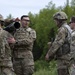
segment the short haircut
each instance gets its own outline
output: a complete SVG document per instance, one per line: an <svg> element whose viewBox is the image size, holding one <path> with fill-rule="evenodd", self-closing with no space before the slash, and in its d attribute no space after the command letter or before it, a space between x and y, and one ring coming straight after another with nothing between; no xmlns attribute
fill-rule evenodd
<svg viewBox="0 0 75 75"><path fill-rule="evenodd" d="M22 21L23 17L30 17L28 15L24 15L20 17L22 18L21 19Z"/></svg>
<svg viewBox="0 0 75 75"><path fill-rule="evenodd" d="M71 18L71 22L75 23L75 16L72 16Z"/></svg>

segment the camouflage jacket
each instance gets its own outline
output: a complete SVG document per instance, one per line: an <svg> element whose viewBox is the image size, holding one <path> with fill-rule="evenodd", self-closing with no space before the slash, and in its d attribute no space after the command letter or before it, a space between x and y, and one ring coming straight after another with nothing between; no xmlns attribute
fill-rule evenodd
<svg viewBox="0 0 75 75"><path fill-rule="evenodd" d="M71 48L69 48L70 46L71 45L67 46L68 42L67 38L68 34L68 30L63 26L68 24L66 23L64 23L58 30L58 32L53 43L52 44L52 45L49 50L48 53L49 56L51 57L55 55L56 55L56 58L59 59L69 59L67 56L67 50ZM61 55L61 53L65 53L63 52L64 48L66 53Z"/></svg>
<svg viewBox="0 0 75 75"><path fill-rule="evenodd" d="M13 56L19 57L17 58L21 57L19 58L24 57L25 52L24 54L24 52L28 51L26 52L31 51L32 51L34 41L36 38L36 32L32 29L28 27L29 28L25 28L21 27L22 28L18 29L14 35L15 39L16 39L16 43L14 47L14 53L15 55Z"/></svg>
<svg viewBox="0 0 75 75"><path fill-rule="evenodd" d="M11 37L13 36L1 28L0 29L0 66L12 66L11 58L12 54L11 56L11 50L9 44L7 40L10 36Z"/></svg>
<svg viewBox="0 0 75 75"><path fill-rule="evenodd" d="M75 61L75 29L71 34L71 42L70 46L71 52L70 50L71 59L72 57Z"/></svg>

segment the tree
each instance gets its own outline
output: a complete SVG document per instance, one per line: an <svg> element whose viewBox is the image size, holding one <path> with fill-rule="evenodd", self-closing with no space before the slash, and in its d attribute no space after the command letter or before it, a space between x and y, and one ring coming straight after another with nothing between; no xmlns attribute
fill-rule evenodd
<svg viewBox="0 0 75 75"><path fill-rule="evenodd" d="M46 7L40 10L39 14L34 14L34 15L30 13L29 14L31 21L31 27L35 29L37 34L37 38L34 46L33 52L35 60L41 57L42 56L43 58L45 54L48 49L47 50L47 45L48 41L50 41L49 35L50 36L53 34L49 32L51 31L50 30L54 27L56 31L56 27L53 20L53 15L57 10L55 8L54 3L53 5L51 1Z"/></svg>
<svg viewBox="0 0 75 75"><path fill-rule="evenodd" d="M13 17L10 13L7 17L7 19L12 19Z"/></svg>
<svg viewBox="0 0 75 75"><path fill-rule="evenodd" d="M72 0L71 3L71 8L73 12L72 14L75 15L75 0Z"/></svg>

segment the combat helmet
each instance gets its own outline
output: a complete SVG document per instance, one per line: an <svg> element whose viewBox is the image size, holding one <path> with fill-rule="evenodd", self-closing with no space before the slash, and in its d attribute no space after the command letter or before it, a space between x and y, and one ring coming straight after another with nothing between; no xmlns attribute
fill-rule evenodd
<svg viewBox="0 0 75 75"><path fill-rule="evenodd" d="M60 12L56 12L53 16L54 19L61 20L67 20L68 18L65 12L59 11Z"/></svg>
<svg viewBox="0 0 75 75"><path fill-rule="evenodd" d="M4 21L3 17L0 13L0 21Z"/></svg>

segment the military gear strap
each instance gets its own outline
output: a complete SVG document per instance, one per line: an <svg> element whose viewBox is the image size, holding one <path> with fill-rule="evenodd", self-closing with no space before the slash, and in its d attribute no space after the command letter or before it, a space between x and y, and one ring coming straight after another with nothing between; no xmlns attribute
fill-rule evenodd
<svg viewBox="0 0 75 75"><path fill-rule="evenodd" d="M68 31L68 35L67 37L69 44L71 40L71 36L72 30L69 25L65 25L62 27L65 27Z"/></svg>
<svg viewBox="0 0 75 75"><path fill-rule="evenodd" d="M64 44L58 49L57 54L56 52L57 58L58 58L69 53L70 52L70 48L71 36L72 31L70 27L67 25L63 25L63 27L67 29L67 36L65 38Z"/></svg>

